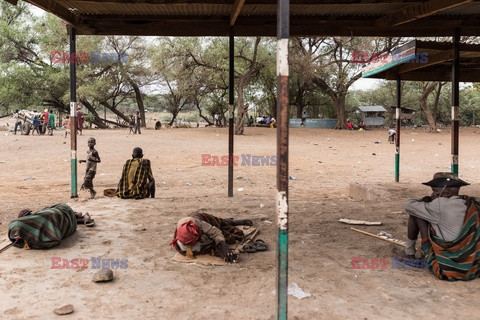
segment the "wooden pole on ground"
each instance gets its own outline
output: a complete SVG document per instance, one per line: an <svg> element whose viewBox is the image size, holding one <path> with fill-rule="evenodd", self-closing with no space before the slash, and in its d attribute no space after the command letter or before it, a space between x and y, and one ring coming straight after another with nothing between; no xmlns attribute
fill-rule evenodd
<svg viewBox="0 0 480 320"><path fill-rule="evenodd" d="M406 245L402 243L400 243L390 239L383 238L374 234L361 230L357 229L352 227L351 230L362 233L375 238L390 242L400 246L406 247Z"/></svg>

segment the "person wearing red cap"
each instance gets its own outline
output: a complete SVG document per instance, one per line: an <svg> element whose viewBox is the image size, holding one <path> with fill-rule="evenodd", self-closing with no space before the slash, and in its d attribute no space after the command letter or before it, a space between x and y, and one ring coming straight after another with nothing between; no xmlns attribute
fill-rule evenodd
<svg viewBox="0 0 480 320"><path fill-rule="evenodd" d="M477 199L459 194L460 187L470 185L450 172L439 172L434 175L432 180L424 183L432 188L432 194L419 200L411 199L406 202L405 210L409 215L407 234L408 238L405 250L399 254L408 259L414 259L416 251L415 245L419 231L422 239L422 250L429 268L438 278L448 280L469 280L480 276L479 260L480 256L480 221L479 217L480 205Z"/></svg>
<svg viewBox="0 0 480 320"><path fill-rule="evenodd" d="M225 261L231 263L237 261L237 254L230 249L228 245L242 240L244 236L243 231L235 227L238 225L254 225L251 220L222 219L206 213L196 213L179 220L174 234L174 238L171 244L178 252L184 255L188 255L211 254L222 257Z"/></svg>

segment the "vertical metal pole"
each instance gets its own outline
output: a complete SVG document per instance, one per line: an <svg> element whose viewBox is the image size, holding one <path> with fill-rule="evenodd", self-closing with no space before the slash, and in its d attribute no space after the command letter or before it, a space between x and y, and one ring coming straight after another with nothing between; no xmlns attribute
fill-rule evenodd
<svg viewBox="0 0 480 320"><path fill-rule="evenodd" d="M458 116L459 102L459 57L459 42L460 34L459 29L455 29L455 32L453 38L453 48L454 52L452 64L452 116L452 124L451 149L452 157L451 172L458 176L458 162L459 140L459 120Z"/></svg>
<svg viewBox="0 0 480 320"><path fill-rule="evenodd" d="M228 171L228 197L233 197L233 172L234 140L234 31L233 27L230 27L229 32L229 141L228 152L229 156Z"/></svg>
<svg viewBox="0 0 480 320"><path fill-rule="evenodd" d="M289 104L288 89L288 78L289 74L288 61L289 21L289 0L278 0L277 17L277 100L278 102L277 115L277 201L276 206L278 218L278 225L277 238L278 238L277 249L277 319L286 320L288 308L288 204L288 135L289 115L288 108Z"/></svg>
<svg viewBox="0 0 480 320"><path fill-rule="evenodd" d="M395 117L396 121L396 127L395 148L395 182L399 182L400 166L400 146L401 116L401 84L400 75L397 76L396 85L396 89L397 101Z"/></svg>
<svg viewBox="0 0 480 320"><path fill-rule="evenodd" d="M70 58L70 120L71 142L71 198L78 198L77 189L77 125L76 110L77 106L76 97L76 64ZM76 54L76 38L75 29L71 26L68 27L70 39L70 56L71 58L75 52Z"/></svg>

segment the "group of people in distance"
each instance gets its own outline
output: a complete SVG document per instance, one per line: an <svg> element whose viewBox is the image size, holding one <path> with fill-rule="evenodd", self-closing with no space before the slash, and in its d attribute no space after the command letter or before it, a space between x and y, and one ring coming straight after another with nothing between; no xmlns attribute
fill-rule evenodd
<svg viewBox="0 0 480 320"><path fill-rule="evenodd" d="M52 136L55 128L55 116L52 110L45 109L43 112L39 113L32 111L28 111L24 110L20 111L18 109L13 113L14 125L14 129L13 131L16 136L18 128L23 135L23 127L26 121L31 121L32 125L32 134L43 135L47 134ZM83 126L84 120L84 114L80 106L78 106L76 115L77 121L77 128L80 135L82 135ZM62 125L65 129L65 139L70 132L70 117L67 115L65 120L63 121Z"/></svg>
<svg viewBox="0 0 480 320"><path fill-rule="evenodd" d="M269 128L275 128L276 126L276 120L274 117L264 116L260 116L256 118L258 124L267 125L271 127ZM253 126L253 122L254 122L253 116L250 116L248 126Z"/></svg>
<svg viewBox="0 0 480 320"><path fill-rule="evenodd" d="M129 135L130 133L137 134L141 134L141 126L142 122L141 119L140 112L137 110L134 115L130 115L129 126Z"/></svg>
<svg viewBox="0 0 480 320"><path fill-rule="evenodd" d="M24 110L20 111L16 109L13 115L14 123L14 129L13 131L16 136L18 128L23 136L23 130L24 122L28 120L32 122L33 129L32 134L43 135L47 134L49 135L53 135L53 130L55 127L55 117L52 110L45 109L43 113L30 112Z"/></svg>

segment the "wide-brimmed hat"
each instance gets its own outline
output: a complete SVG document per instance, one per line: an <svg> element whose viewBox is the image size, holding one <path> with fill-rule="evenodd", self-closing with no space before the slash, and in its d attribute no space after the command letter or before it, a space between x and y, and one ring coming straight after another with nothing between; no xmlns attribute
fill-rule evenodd
<svg viewBox="0 0 480 320"><path fill-rule="evenodd" d="M422 183L422 184L427 185L431 187L460 187L469 185L470 184L460 179L452 173L446 172L438 172L434 174L433 179L427 182Z"/></svg>

